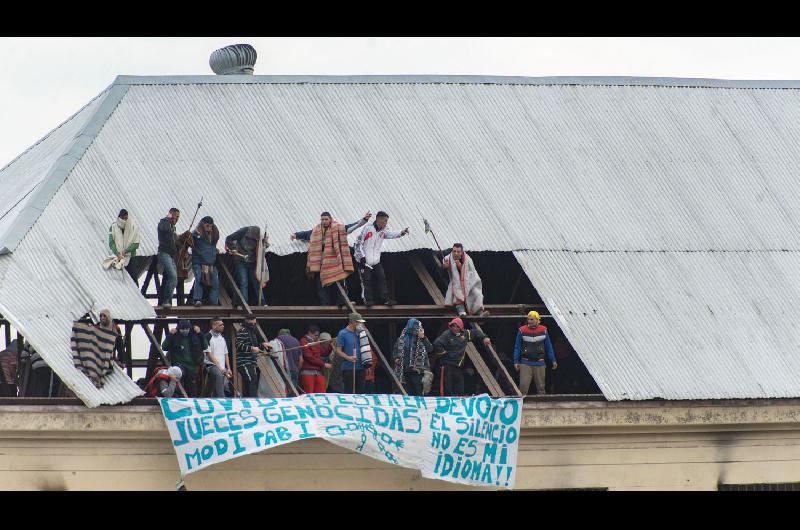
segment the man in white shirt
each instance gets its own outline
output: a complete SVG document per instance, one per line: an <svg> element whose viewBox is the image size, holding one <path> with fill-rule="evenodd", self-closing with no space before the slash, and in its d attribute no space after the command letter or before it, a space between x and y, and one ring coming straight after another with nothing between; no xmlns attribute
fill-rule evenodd
<svg viewBox="0 0 800 530"><path fill-rule="evenodd" d="M225 379L232 377L228 355L228 350L227 343L224 336L224 323L218 319L213 319L211 325L211 331L206 337L208 345L204 352L205 357L204 366L206 370L206 376L211 379L213 391L211 397L224 398Z"/></svg>
<svg viewBox="0 0 800 530"><path fill-rule="evenodd" d="M374 305L373 290L377 290L378 299L388 306L395 305L395 301L388 298L385 274L380 261L382 244L384 239L400 238L409 232L408 226L401 231L392 231L386 229L389 217L386 212L379 211L374 222L363 229L358 237L355 248L354 257L357 263L362 285L362 296L367 307Z"/></svg>

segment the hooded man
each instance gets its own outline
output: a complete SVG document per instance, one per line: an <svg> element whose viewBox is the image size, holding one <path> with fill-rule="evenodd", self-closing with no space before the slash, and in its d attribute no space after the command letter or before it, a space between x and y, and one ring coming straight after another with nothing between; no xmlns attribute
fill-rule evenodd
<svg viewBox="0 0 800 530"><path fill-rule="evenodd" d="M284 352L284 359L286 368L295 387L299 386L299 375L302 362L302 348L299 340L292 336L288 328L283 328L278 331L276 339L282 344L282 348Z"/></svg>
<svg viewBox="0 0 800 530"><path fill-rule="evenodd" d="M179 367L183 375L182 384L189 398L198 396L197 381L198 369L204 357L203 352L207 346L198 326L192 327L189 320L184 319L179 321L178 326L170 330L162 345L162 349L169 354L169 360L171 365Z"/></svg>
<svg viewBox="0 0 800 530"><path fill-rule="evenodd" d="M462 396L464 392L463 366L466 348L469 342L482 341L486 346L492 342L488 337L478 330L464 330L463 321L459 318L455 318L448 323L449 329L440 335L433 343L435 354L441 357L440 392L441 396Z"/></svg>
<svg viewBox="0 0 800 530"><path fill-rule="evenodd" d="M110 225L108 236L108 245L113 255L105 259L103 265L106 269L113 267L118 270L128 266L131 257L135 255L140 243L139 229L138 225L125 209L121 209L115 222Z"/></svg>
<svg viewBox="0 0 800 530"><path fill-rule="evenodd" d="M387 230L389 215L385 212L379 211L373 224L364 228L359 235L355 247L354 257L359 266L359 273L362 284L362 296L367 307L374 305L373 290L377 290L378 300L388 306L395 305L395 301L389 299L384 271L380 260L383 241L387 239L398 238L408 234L409 228L407 227L400 231Z"/></svg>
<svg viewBox="0 0 800 530"><path fill-rule="evenodd" d="M409 395L420 396L424 395L423 386L423 379L425 372L430 370L429 355L433 352L434 347L426 336L420 321L412 317L407 322L402 334L396 341L393 353L395 372L408 391Z"/></svg>
<svg viewBox="0 0 800 530"><path fill-rule="evenodd" d="M302 347L302 361L300 371L300 384L305 393L324 393L326 390L326 381L325 372L331 368L328 356L330 352L329 343L322 343L322 339L318 325L312 324L308 326L307 333L299 340ZM326 333L328 341L330 339L330 335Z"/></svg>
<svg viewBox="0 0 800 530"><path fill-rule="evenodd" d="M450 280L445 297L445 306L450 307L455 306L460 317L466 316L467 314L484 316L488 314L484 309L483 305L482 282L472 260L463 249L463 244L455 243L450 254L443 258L442 265L448 275Z"/></svg>
<svg viewBox="0 0 800 530"><path fill-rule="evenodd" d="M545 385L546 373L545 354L555 371L558 366L546 327L540 324L540 314L536 311L530 311L527 316L527 324L519 328L516 337L513 355L515 369L520 372L520 391L527 396L532 378L534 382L538 396L546 393Z"/></svg>
<svg viewBox="0 0 800 530"><path fill-rule="evenodd" d="M266 236L262 241L261 230L258 226L247 226L239 229L225 238L225 250L234 256L234 275L243 297L247 299L249 305L258 305L258 289L263 287L268 277L268 271L262 270L259 278L257 268L258 262L265 250L269 245L266 241ZM264 300L262 295L262 305Z"/></svg>
<svg viewBox="0 0 800 530"><path fill-rule="evenodd" d="M219 305L219 279L216 261L218 251L216 246L220 237L219 230L210 216L204 216L192 234L190 245L192 249L192 263L195 279L193 289L194 306L201 306L204 295L204 287L210 287L208 298L209 305Z"/></svg>
<svg viewBox="0 0 800 530"><path fill-rule="evenodd" d="M333 221L329 212L322 212L319 224L312 230L308 253L306 270L307 274L314 276L318 290L321 305L331 305L334 296L338 296L340 308L346 305L335 284L341 280L346 293L347 288L344 280L354 271L354 267L347 239L347 232L343 224Z"/></svg>
<svg viewBox="0 0 800 530"><path fill-rule="evenodd" d="M109 309L102 309L99 314L99 321L95 327L114 333L116 336L114 348L114 359L124 370L126 357L125 344L120 327L112 320Z"/></svg>

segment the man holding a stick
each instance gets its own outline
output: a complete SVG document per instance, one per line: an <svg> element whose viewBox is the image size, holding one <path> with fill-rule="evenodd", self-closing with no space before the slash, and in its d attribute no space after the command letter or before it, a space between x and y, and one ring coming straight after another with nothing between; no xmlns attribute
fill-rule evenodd
<svg viewBox="0 0 800 530"><path fill-rule="evenodd" d="M351 393L364 393L365 374L364 353L358 326L366 322L359 313L350 313L348 317L348 325L340 331L337 337L335 350L336 354L343 359L341 365L342 377L344 384L344 391ZM371 361L371 351L369 357Z"/></svg>

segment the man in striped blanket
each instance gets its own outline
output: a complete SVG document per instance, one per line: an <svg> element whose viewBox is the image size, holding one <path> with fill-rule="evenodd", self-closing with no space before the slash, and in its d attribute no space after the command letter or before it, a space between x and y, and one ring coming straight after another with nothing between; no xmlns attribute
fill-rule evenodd
<svg viewBox="0 0 800 530"><path fill-rule="evenodd" d="M455 306L460 317L466 316L467 314L484 316L488 314L484 309L483 305L482 282L472 260L463 249L462 243L455 243L450 254L443 259L442 266L448 274L450 281L445 297L445 306L451 307Z"/></svg>
<svg viewBox="0 0 800 530"><path fill-rule="evenodd" d="M318 289L321 305L331 305L333 292L338 296L339 308L343 307L345 303L336 287L337 282L342 281L346 292L345 278L354 272L354 267L347 240L347 232L345 226L333 220L329 212L322 212L320 222L312 231L308 253L306 272L314 275Z"/></svg>
<svg viewBox="0 0 800 530"><path fill-rule="evenodd" d="M87 323L75 322L72 329L71 346L74 366L88 377L97 388L102 388L105 383L105 379L113 373L113 355L117 338L115 327L108 310L103 310L100 314L100 322L97 326Z"/></svg>

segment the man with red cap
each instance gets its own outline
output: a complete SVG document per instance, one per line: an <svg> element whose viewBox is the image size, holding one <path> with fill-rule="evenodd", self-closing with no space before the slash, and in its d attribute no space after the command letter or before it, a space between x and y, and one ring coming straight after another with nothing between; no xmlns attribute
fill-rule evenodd
<svg viewBox="0 0 800 530"><path fill-rule="evenodd" d="M521 326L518 330L513 355L515 369L520 372L520 391L527 396L532 378L535 384L537 394L541 395L545 394L545 377L546 373L545 356L546 355L554 370L558 367L554 354L552 345L546 327L540 324L540 314L536 311L530 311L527 316L527 325Z"/></svg>
<svg viewBox="0 0 800 530"><path fill-rule="evenodd" d="M464 363L466 348L469 342L481 341L488 346L492 342L485 334L476 330L464 330L463 321L459 318L455 318L448 323L449 329L440 335L433 343L435 354L440 357L441 372L440 377L440 392L442 396L460 396L464 394L464 381L462 367Z"/></svg>

